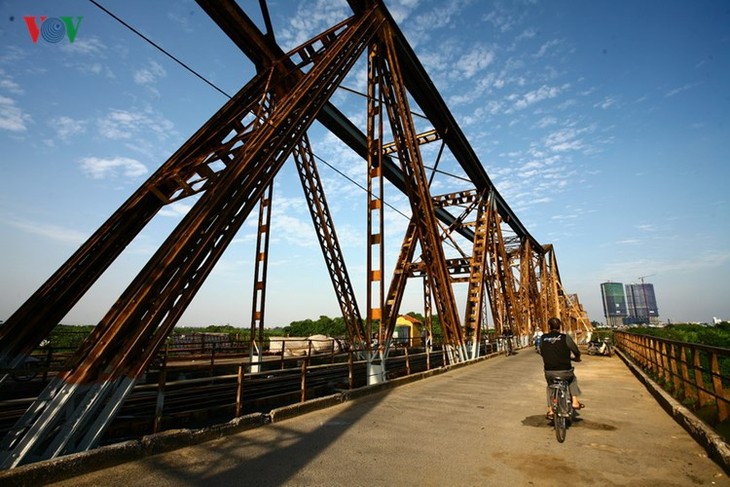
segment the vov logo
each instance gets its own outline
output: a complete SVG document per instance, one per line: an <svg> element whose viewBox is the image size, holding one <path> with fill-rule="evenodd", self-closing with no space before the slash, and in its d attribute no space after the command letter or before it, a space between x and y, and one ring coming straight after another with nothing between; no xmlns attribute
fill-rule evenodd
<svg viewBox="0 0 730 487"><path fill-rule="evenodd" d="M73 17L67 16L58 17L34 16L25 16L23 18L27 26L32 42L36 44L40 35L47 43L58 43L66 36L68 36L69 42L73 43L76 37L81 21L83 17L77 16L75 25Z"/></svg>

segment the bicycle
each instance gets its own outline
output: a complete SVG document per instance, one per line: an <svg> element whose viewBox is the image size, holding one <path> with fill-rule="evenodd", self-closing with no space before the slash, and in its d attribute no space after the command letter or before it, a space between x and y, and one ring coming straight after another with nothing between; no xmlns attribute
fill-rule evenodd
<svg viewBox="0 0 730 487"><path fill-rule="evenodd" d="M574 411L572 403L572 397L569 388L569 384L570 378L562 377L556 377L551 379L549 386L552 415L557 441L561 443L565 441L567 428L573 420L574 416Z"/></svg>
<svg viewBox="0 0 730 487"><path fill-rule="evenodd" d="M514 354L513 350L512 341L512 337L506 335L502 337L503 343L503 347L506 356L509 356Z"/></svg>

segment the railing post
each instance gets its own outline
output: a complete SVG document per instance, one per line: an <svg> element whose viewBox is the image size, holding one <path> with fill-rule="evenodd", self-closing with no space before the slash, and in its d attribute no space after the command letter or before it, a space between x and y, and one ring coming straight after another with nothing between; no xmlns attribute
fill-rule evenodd
<svg viewBox="0 0 730 487"><path fill-rule="evenodd" d="M697 401L697 397L696 390L691 387L691 380L689 374L689 370L687 356L687 347L682 344L680 352L681 367L683 384L683 394L684 398L689 399L696 403Z"/></svg>
<svg viewBox="0 0 730 487"><path fill-rule="evenodd" d="M162 365L159 372L158 379L157 401L156 402L155 414L153 428L153 433L156 433L160 431L162 424L162 418L164 406L166 379L167 357L167 350L165 350L162 361Z"/></svg>
<svg viewBox="0 0 730 487"><path fill-rule="evenodd" d="M306 378L307 366L309 359L309 355L302 360L301 371L301 402L304 402L306 399Z"/></svg>
<svg viewBox="0 0 730 487"><path fill-rule="evenodd" d="M699 406L701 407L708 403L711 399L711 398L707 392L702 371L702 366L701 361L700 350L694 347L693 352L693 363L694 367L695 383L698 392Z"/></svg>
<svg viewBox="0 0 730 487"><path fill-rule="evenodd" d="M669 352L670 366L673 386L674 388L674 393L678 395L681 393L681 382L679 374L679 369L677 361L676 350L676 346L673 344L669 344Z"/></svg>
<svg viewBox="0 0 730 487"><path fill-rule="evenodd" d="M240 417L242 413L243 400L244 378L245 376L243 364L239 364L238 369L237 380L236 403L236 417Z"/></svg>
<svg viewBox="0 0 730 487"><path fill-rule="evenodd" d="M216 346L216 342L212 342L211 344L211 348L210 369L210 377L213 378L214 376L214 366L215 360Z"/></svg>
<svg viewBox="0 0 730 487"><path fill-rule="evenodd" d="M653 357L654 373L657 378L662 377L662 372L661 349L661 344L658 339L652 338L651 343L652 341Z"/></svg>
<svg viewBox="0 0 730 487"><path fill-rule="evenodd" d="M285 367L284 362L284 358L286 345L286 341L282 339L281 344L282 344L281 353L281 363L280 368L282 371Z"/></svg>
<svg viewBox="0 0 730 487"><path fill-rule="evenodd" d="M722 381L721 371L719 365L719 361L716 352L711 352L711 368L713 387L718 414L719 421L722 422L728 417L728 406L726 402L726 398Z"/></svg>
<svg viewBox="0 0 730 487"><path fill-rule="evenodd" d="M353 358L353 353L352 349L348 349L348 385L350 390L352 390L354 385L354 380L353 365L354 367Z"/></svg>
<svg viewBox="0 0 730 487"><path fill-rule="evenodd" d="M661 343L661 348L662 372L665 384L669 385L672 379L671 374L668 350L669 344L663 341Z"/></svg>
<svg viewBox="0 0 730 487"><path fill-rule="evenodd" d="M408 347L406 346L404 350L405 350L405 355L406 371L406 375L410 375L411 373L410 369L409 356Z"/></svg>

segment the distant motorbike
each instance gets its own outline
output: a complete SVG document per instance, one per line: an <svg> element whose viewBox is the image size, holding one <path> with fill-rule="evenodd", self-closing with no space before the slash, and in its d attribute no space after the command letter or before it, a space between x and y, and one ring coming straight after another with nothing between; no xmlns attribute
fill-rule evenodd
<svg viewBox="0 0 730 487"><path fill-rule="evenodd" d="M588 344L587 354L592 355L597 355L608 356L608 357L612 356L612 348L607 337L602 340L600 341L590 341Z"/></svg>

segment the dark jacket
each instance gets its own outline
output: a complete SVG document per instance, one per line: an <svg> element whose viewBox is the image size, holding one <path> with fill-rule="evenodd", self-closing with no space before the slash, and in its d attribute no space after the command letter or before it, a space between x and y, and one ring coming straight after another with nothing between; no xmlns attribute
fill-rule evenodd
<svg viewBox="0 0 730 487"><path fill-rule="evenodd" d="M581 354L577 346L571 337L565 334L556 331L552 331L542 336L540 348L544 364L544 370L572 370L571 359L571 352L574 354L576 359L579 359Z"/></svg>

